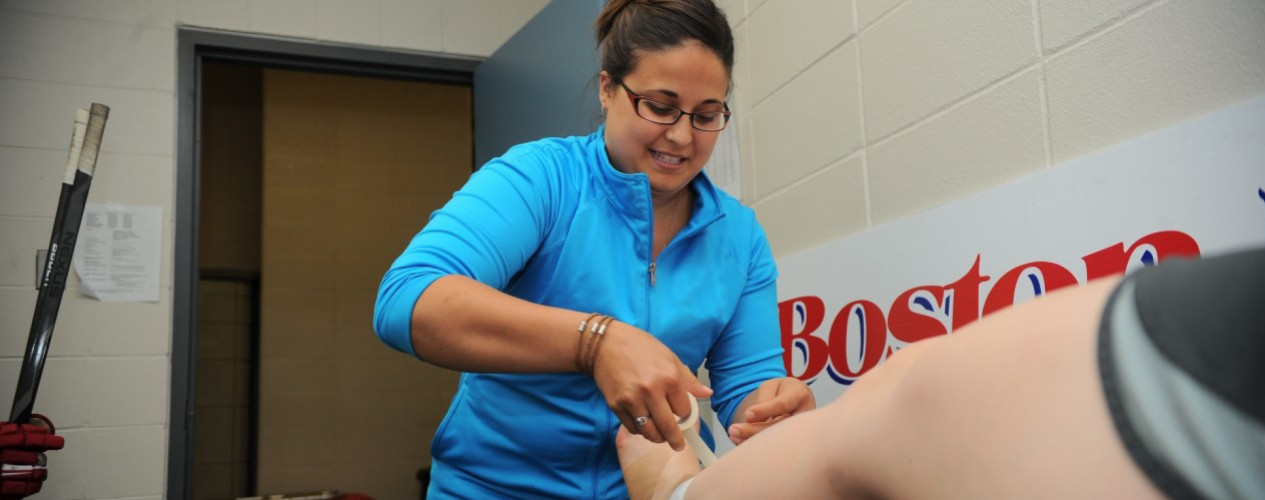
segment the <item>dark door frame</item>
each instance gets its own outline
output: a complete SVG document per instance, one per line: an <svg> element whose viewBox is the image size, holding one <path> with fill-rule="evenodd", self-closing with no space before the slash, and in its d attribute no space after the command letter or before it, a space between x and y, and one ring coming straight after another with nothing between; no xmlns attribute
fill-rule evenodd
<svg viewBox="0 0 1265 500"><path fill-rule="evenodd" d="M166 499L192 498L192 486L196 345L199 213L200 207L200 132L202 63L208 59L273 67L472 86L474 69L482 62L483 58L403 51L185 27L177 29L178 52L176 181L174 227L173 319L171 353L171 376Z"/></svg>

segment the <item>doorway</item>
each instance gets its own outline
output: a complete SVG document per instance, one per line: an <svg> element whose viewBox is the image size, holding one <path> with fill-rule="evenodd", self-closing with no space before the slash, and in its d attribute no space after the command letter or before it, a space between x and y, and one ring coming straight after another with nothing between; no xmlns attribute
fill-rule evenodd
<svg viewBox="0 0 1265 500"><path fill-rule="evenodd" d="M197 299L177 304L173 345L173 404L169 498L219 498L329 490L364 493L376 498L417 498L420 488L416 472L429 463L429 443L455 389L457 375L393 352L374 337L371 325L373 302L382 273L434 210L440 207L474 170L470 75L452 70L453 61L400 55L384 65L383 54L336 57L341 49L312 54L313 47L276 47L276 40L252 40L234 35L181 31L182 42L191 37L193 102L181 105L182 144L186 109L197 110L191 133L196 152L178 174L178 229L193 217L192 246L181 252L182 234L177 230L177 290Z"/></svg>

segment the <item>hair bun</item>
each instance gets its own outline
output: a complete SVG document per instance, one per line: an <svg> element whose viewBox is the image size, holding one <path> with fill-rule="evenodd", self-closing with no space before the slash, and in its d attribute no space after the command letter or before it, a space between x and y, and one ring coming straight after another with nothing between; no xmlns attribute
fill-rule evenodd
<svg viewBox="0 0 1265 500"><path fill-rule="evenodd" d="M597 42L602 43L609 36L619 15L624 9L639 0L608 0L595 22L595 31Z"/></svg>
<svg viewBox="0 0 1265 500"><path fill-rule="evenodd" d="M641 54L679 46L688 41L697 41L717 55L728 73L733 68L734 46L732 31L722 10L711 0L608 0L594 23L595 34L602 56L601 69L607 73L613 81L622 81L623 77L633 70Z"/></svg>

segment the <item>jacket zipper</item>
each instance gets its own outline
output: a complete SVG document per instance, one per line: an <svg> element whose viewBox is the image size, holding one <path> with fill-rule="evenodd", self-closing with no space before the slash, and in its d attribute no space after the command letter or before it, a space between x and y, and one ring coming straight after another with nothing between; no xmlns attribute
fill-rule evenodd
<svg viewBox="0 0 1265 500"><path fill-rule="evenodd" d="M653 198L650 194L649 189L647 189L647 205L650 209L649 214L650 229L648 241L648 259L650 263L648 270L650 287L654 287L657 281L656 274L656 265L657 259L654 253L654 240L655 230L654 225L655 221L653 203ZM650 294L648 292L647 297L647 305L649 305ZM647 180L647 188L649 184Z"/></svg>

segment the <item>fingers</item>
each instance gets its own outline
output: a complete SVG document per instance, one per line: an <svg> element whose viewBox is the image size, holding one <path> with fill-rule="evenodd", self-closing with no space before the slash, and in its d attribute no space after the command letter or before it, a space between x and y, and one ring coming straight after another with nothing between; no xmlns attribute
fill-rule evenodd
<svg viewBox="0 0 1265 500"><path fill-rule="evenodd" d="M657 431L664 441L668 442L674 451L682 451L686 445L684 437L679 427L677 412L680 410L674 410L667 400L660 400L655 402L655 408L652 412L652 418ZM683 412L683 416L688 416L689 412L688 398ZM682 391L679 395L685 395Z"/></svg>
<svg viewBox="0 0 1265 500"><path fill-rule="evenodd" d="M746 410L743 420L748 423L761 422L777 416L786 414L791 411L790 404L781 393L781 379L767 380L757 387L754 397L755 403Z"/></svg>
<svg viewBox="0 0 1265 500"><path fill-rule="evenodd" d="M784 398L778 398L766 402L755 404L748 408L744 415L744 420L748 423L758 423L767 421L773 418L794 413L798 405L793 401L788 400Z"/></svg>
<svg viewBox="0 0 1265 500"><path fill-rule="evenodd" d="M780 416L801 413L815 408L815 399L811 391L802 381L789 377L766 381L759 386L755 394L755 403L750 406L743 415L746 423L754 423L766 421Z"/></svg>
<svg viewBox="0 0 1265 500"><path fill-rule="evenodd" d="M737 421L728 429L729 437L735 444L739 444L773 425L790 416L815 409L815 399L811 391L803 381L790 377L765 381L749 396L750 406L744 411L742 421Z"/></svg>
<svg viewBox="0 0 1265 500"><path fill-rule="evenodd" d="M685 390L694 396L698 399L707 399L713 394L713 390L709 387L703 384L685 365L681 364L680 367L685 373L683 377L686 382L685 386ZM686 401L686 406L688 409L688 401ZM673 408L676 408L675 403Z"/></svg>
<svg viewBox="0 0 1265 500"><path fill-rule="evenodd" d="M678 424L685 418L689 417L693 406L692 402L698 397L709 397L712 391L698 381L694 374L683 364L678 363L679 379L683 382L678 385L684 390L671 391L666 395L673 414L678 417L676 423Z"/></svg>
<svg viewBox="0 0 1265 500"><path fill-rule="evenodd" d="M709 397L712 391L701 383L688 367L682 364L673 352L652 335L623 323L613 322L605 334L607 346L598 353L593 376L607 403L630 433L639 434L654 443L668 443L678 452L687 446L679 426L677 418L689 416L691 406L691 393L697 397Z"/></svg>
<svg viewBox="0 0 1265 500"><path fill-rule="evenodd" d="M639 415L645 415L645 413L637 413L633 411L616 411L614 412L619 419L623 428L632 434L641 434L640 426L636 425L634 414Z"/></svg>
<svg viewBox="0 0 1265 500"><path fill-rule="evenodd" d="M691 407L691 399L689 393L680 390L658 397L649 397L644 406L628 405L632 408L646 408L627 410L620 418L621 422L630 432L641 435L651 442L658 443L667 442L675 451L682 451L686 445L684 435L680 429L680 421L690 415Z"/></svg>
<svg viewBox="0 0 1265 500"><path fill-rule="evenodd" d="M728 434L731 441L736 445L740 444L766 429L776 424L789 417L791 415L782 415L771 419L754 423L737 423L730 426L728 430Z"/></svg>

